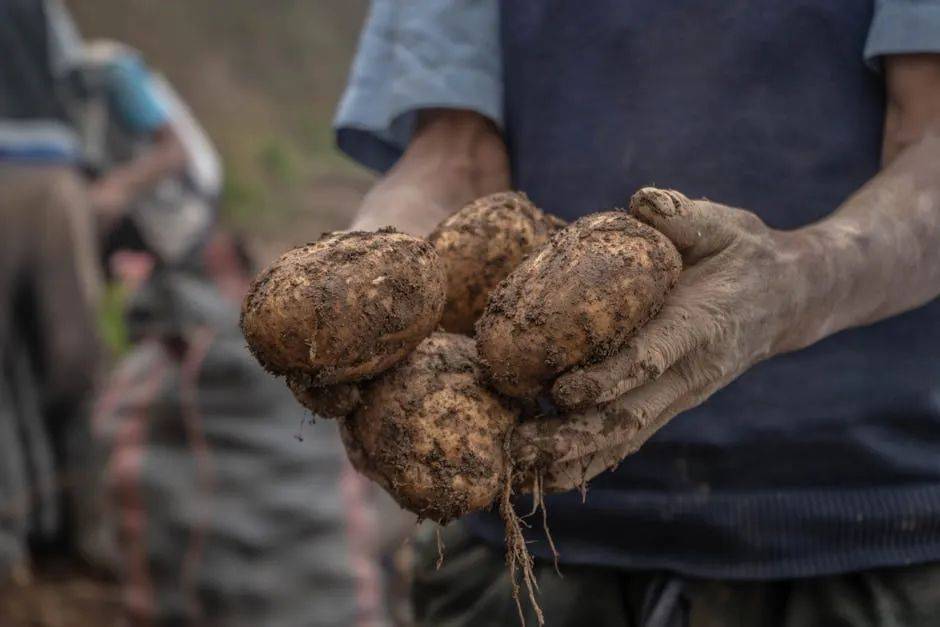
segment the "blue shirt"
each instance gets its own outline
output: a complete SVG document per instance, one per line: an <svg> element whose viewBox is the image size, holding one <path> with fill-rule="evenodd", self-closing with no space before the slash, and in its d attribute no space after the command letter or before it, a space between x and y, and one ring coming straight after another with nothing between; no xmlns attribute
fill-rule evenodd
<svg viewBox="0 0 940 627"><path fill-rule="evenodd" d="M359 47L334 122L338 147L357 162L380 172L386 172L401 155L412 135L416 111L426 108L446 107L476 111L503 128L503 70L499 32L499 0L429 0L419 3L402 0L372 0L371 8L360 37ZM893 54L940 52L940 3L935 0L877 0L863 54L865 62L876 72L880 67L880 57Z"/></svg>
<svg viewBox="0 0 940 627"><path fill-rule="evenodd" d="M107 89L112 110L126 130L139 135L149 135L170 122L166 104L160 98L154 86L151 73L139 56L132 54L125 54L114 59L107 69Z"/></svg>
<svg viewBox="0 0 940 627"><path fill-rule="evenodd" d="M114 55L107 63L103 87L106 91L111 111L124 129L133 135L147 136L169 122L169 112L154 86L152 76L139 55L129 52ZM0 161L23 163L77 163L82 157L78 131L62 120L40 119L0 119ZM82 43L69 15L59 3L47 3L45 14L49 36L48 70L55 79L64 83L65 74L79 69L83 62ZM49 92L48 99L57 99L60 94Z"/></svg>
<svg viewBox="0 0 940 627"><path fill-rule="evenodd" d="M638 186L657 184L751 209L774 227L791 228L823 217L878 170L884 104L883 83L875 71L880 54L940 51L940 16L935 2L885 2L878 5L851 0L801 1L754 0L741 6L717 0L673 7L654 0L596 0L590 4L521 1L501 4L501 81L505 86L501 122L509 145L515 184L546 209L570 218L623 203ZM621 568L666 569L702 577L772 578L806 576L940 559L940 300L924 307L872 326L838 334L812 347L759 364L701 406L676 418L614 472L601 474L591 485L586 504L575 493L549 498L550 523L563 561ZM468 520L474 531L497 544L502 542L502 524L484 513ZM545 555L546 544L534 533L533 552Z"/></svg>

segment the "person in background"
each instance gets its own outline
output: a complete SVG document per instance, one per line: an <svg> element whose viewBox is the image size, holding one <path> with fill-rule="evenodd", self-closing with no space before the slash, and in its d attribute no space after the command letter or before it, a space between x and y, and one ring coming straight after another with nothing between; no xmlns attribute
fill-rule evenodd
<svg viewBox="0 0 940 627"><path fill-rule="evenodd" d="M74 116L82 137L83 167L92 180L90 194L103 239L102 255L106 260L117 250L126 249L152 252L164 265L178 266L204 242L214 221L222 179L219 157L207 136L180 97L165 79L149 70L138 52L125 44L103 40L87 43L74 77L77 88L73 102Z"/></svg>
<svg viewBox="0 0 940 627"><path fill-rule="evenodd" d="M169 83L148 69L139 53L119 42L92 42L86 46L79 82L83 89L76 105L92 192L104 238L103 256L114 280L124 283L127 299L124 319L131 344L97 395L92 420L94 439L85 466L99 468L107 489L85 503L84 544L95 561L111 565L121 576L124 609L133 623L213 625L382 625L383 618L373 557L368 550L368 514L362 505L357 479L343 459L332 424L303 425L303 410L285 387L268 376L248 353L238 326L238 311L254 268L240 242L215 221L223 170L208 136Z"/></svg>
<svg viewBox="0 0 940 627"><path fill-rule="evenodd" d="M546 473L548 517L564 578L555 575L548 544L537 528L529 532L545 619L550 625L928 626L940 616L940 292L940 3L891 0L872 2L497 2L493 0L438 0L426 3L374 0L336 122L338 146L358 161L386 173L363 202L352 229L392 224L420 236L468 200L513 186L526 192L538 206L571 221L590 212L625 206L637 190L655 183L684 193L648 188L634 198L633 212L675 242L686 268L662 310L618 355L565 376L586 391L585 411L520 426L513 451L523 462L536 453L554 460ZM479 513L445 529L446 560L438 571L433 541L420 549L413 593L417 621L435 627L514 624L518 620L503 556L503 525L493 513ZM593 477L584 502L575 485Z"/></svg>
<svg viewBox="0 0 940 627"><path fill-rule="evenodd" d="M82 42L65 8L55 0L0 0L0 239L0 357L0 578L5 579L31 561L31 548L43 547L80 557L119 575L124 611L134 624L311 625L384 624L373 558L367 551L369 519L359 504L358 480L342 459L337 435L327 423L303 428L304 442L295 439L304 413L287 389L264 373L248 353L238 329L238 306L252 268L236 240L213 224L222 176L217 156L198 124L166 81L148 70L140 55L121 43ZM132 345L104 378L97 327L103 259L111 277L131 284L125 319Z"/></svg>
<svg viewBox="0 0 940 627"><path fill-rule="evenodd" d="M68 497L74 495L66 461L67 433L87 418L85 413L93 388L100 353L95 319L100 283L96 261L96 242L89 194L80 169L80 141L70 118L64 93L68 75L80 53L80 42L63 8L58 3L33 0L5 0L0 3L0 143L0 311L0 577L7 578L15 568L28 568L30 548L60 547L68 541Z"/></svg>

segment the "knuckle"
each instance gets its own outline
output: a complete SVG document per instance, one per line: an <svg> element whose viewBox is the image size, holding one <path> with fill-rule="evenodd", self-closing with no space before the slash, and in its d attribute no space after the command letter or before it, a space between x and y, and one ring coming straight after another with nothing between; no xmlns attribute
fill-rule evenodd
<svg viewBox="0 0 940 627"><path fill-rule="evenodd" d="M765 223L757 215L752 212L740 209L731 209L731 215L736 226L748 233L760 233L767 230Z"/></svg>

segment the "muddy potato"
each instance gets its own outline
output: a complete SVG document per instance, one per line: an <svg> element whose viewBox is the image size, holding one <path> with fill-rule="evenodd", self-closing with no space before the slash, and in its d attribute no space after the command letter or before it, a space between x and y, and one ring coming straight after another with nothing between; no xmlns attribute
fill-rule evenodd
<svg viewBox="0 0 940 627"><path fill-rule="evenodd" d="M492 294L487 307L476 328L478 352L489 379L496 389L508 395L523 398L535 396L558 375L576 365L601 359L622 346L632 333L659 311L669 290L676 284L681 268L681 258L671 242L659 232L623 212L611 211L586 216L556 234L549 244L528 258Z"/></svg>
<svg viewBox="0 0 940 627"><path fill-rule="evenodd" d="M356 468L380 484L404 507L422 517L444 523L474 510L488 507L500 493L507 468L504 447L508 433L519 414L512 403L478 383L479 369L473 341L464 336L435 332L395 368L363 385L362 402L358 410L340 423L350 459Z"/></svg>
<svg viewBox="0 0 940 627"><path fill-rule="evenodd" d="M319 386L356 381L375 375L398 362L438 325L445 299L445 278L442 265L432 246L425 241L390 229L377 232L352 232L328 234L316 242L287 252L255 279L243 304L241 322L242 330L254 355L265 368L276 375L305 375L313 385Z"/></svg>
<svg viewBox="0 0 940 627"><path fill-rule="evenodd" d="M546 243L553 232L564 226L564 222L538 209L522 192L502 192L483 197L469 204L440 224L428 238L443 261L447 277L447 298L441 322L446 331L471 335L475 323L484 310L489 294L522 260L524 256Z"/></svg>
<svg viewBox="0 0 940 627"><path fill-rule="evenodd" d="M298 402L317 416L328 418L338 418L346 416L353 412L359 405L361 401L361 395L359 385L355 383L344 383L327 386L314 386L306 375L292 375L287 377L287 385Z"/></svg>

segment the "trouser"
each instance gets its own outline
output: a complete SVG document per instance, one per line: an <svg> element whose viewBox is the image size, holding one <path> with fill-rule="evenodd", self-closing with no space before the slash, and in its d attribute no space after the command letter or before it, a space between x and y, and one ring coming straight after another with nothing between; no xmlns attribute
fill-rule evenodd
<svg viewBox="0 0 940 627"><path fill-rule="evenodd" d="M538 599L549 627L800 627L932 627L940 624L940 562L803 579L772 581L727 581L688 579L661 572L628 572L602 568L562 565L560 578L551 563L536 560L535 574L539 587ZM474 538L456 522L444 530L445 557L441 569L436 569L438 554L435 538L426 534L418 538L413 599L417 625L432 627L478 627L520 624L502 551ZM538 624L523 592L523 605L526 625Z"/></svg>
<svg viewBox="0 0 940 627"><path fill-rule="evenodd" d="M15 563L26 559L27 540L43 543L60 539L64 526L59 497L75 495L77 481L64 449L70 430L83 425L82 404L89 397L96 367L97 342L94 311L98 281L92 221L85 187L74 167L43 165L17 165L0 163L0 386L0 582Z"/></svg>

